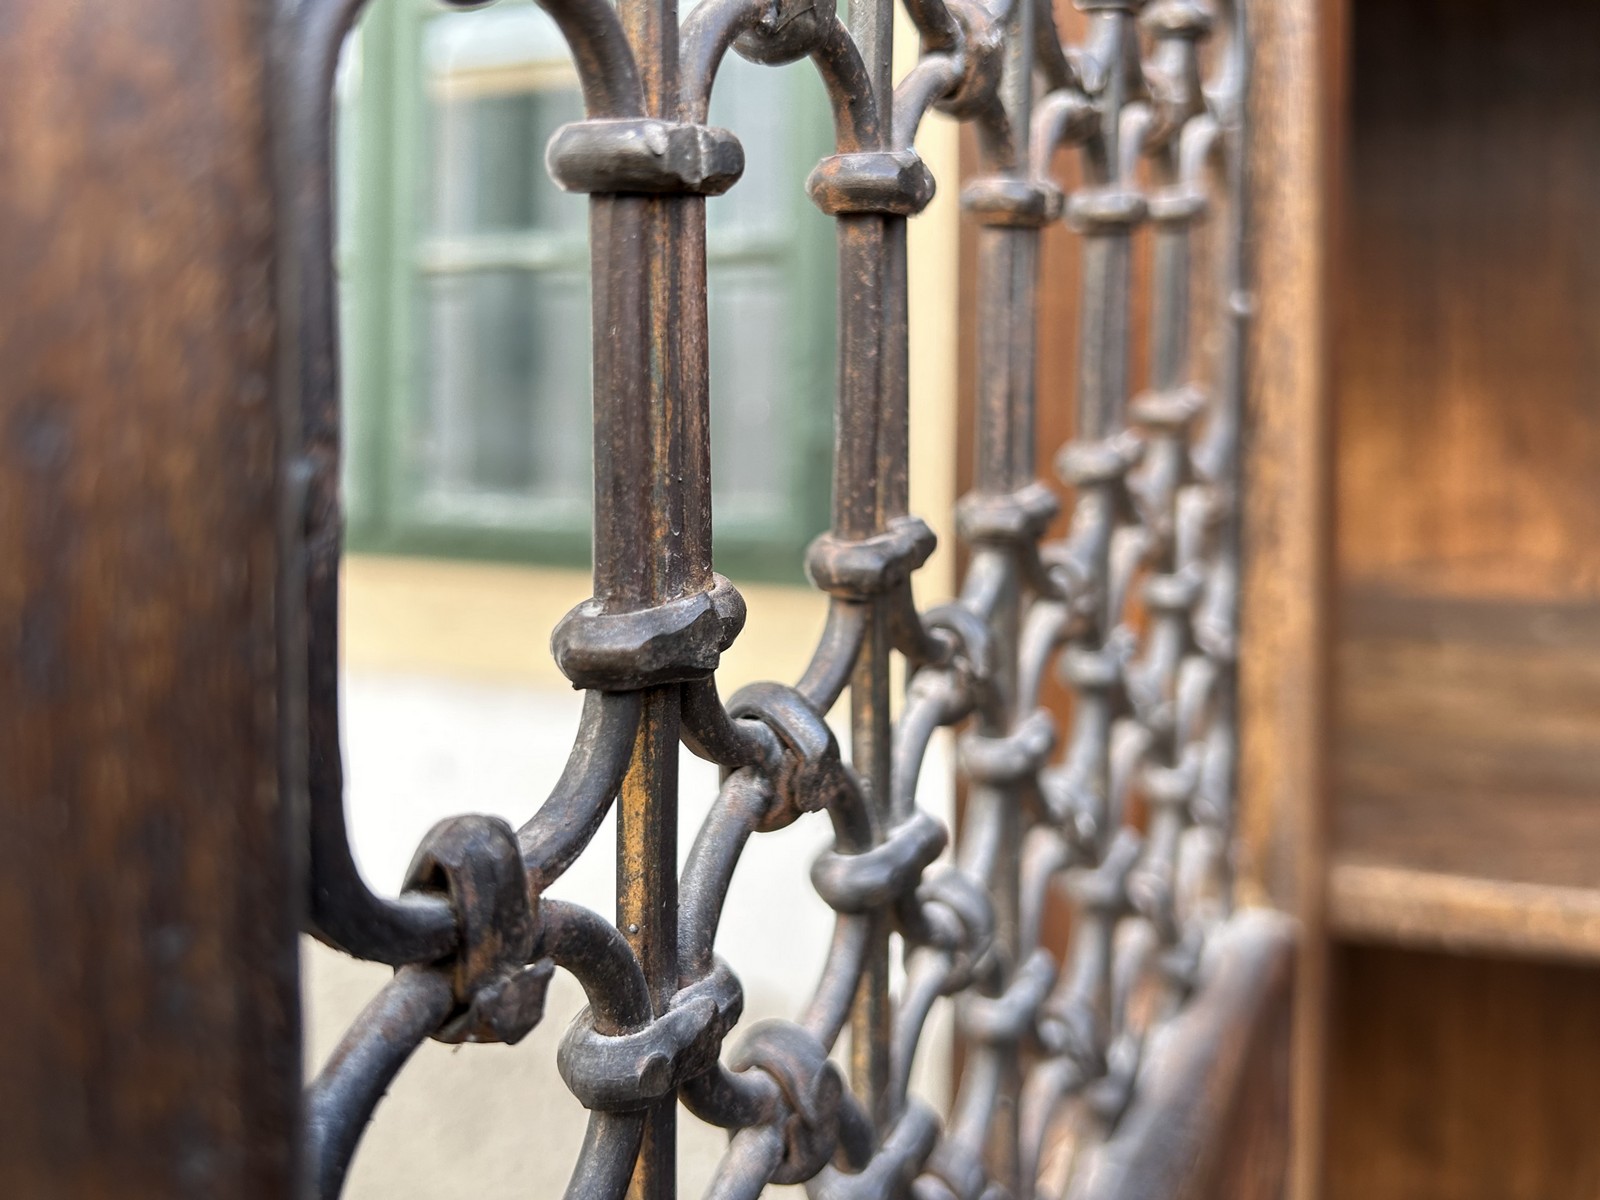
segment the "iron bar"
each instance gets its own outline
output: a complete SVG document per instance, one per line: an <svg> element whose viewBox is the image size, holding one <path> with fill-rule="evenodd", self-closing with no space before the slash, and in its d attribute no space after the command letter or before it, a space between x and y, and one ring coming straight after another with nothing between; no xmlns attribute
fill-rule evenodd
<svg viewBox="0 0 1600 1200"><path fill-rule="evenodd" d="M1247 73L1242 9L1194 0L1078 0L1090 17L1085 45L1064 46L1043 0L907 0L922 42L919 62L895 86L891 0L852 0L847 22L802 0L704 0L680 26L675 0L545 0L574 51L588 115L555 135L546 162L559 185L589 195L594 352L594 597L562 621L551 640L559 666L587 695L581 734L560 785L517 835L485 818L455 818L430 834L402 901L380 901L361 884L344 838L335 718L337 417L331 272L327 271L328 67L352 0L308 0L284 40L298 102L291 191L306 207L300 352L321 355L299 380L318 417L302 433L317 521L305 531L308 637L313 915L324 937L366 957L408 964L313 1089L320 1195L334 1195L357 1130L419 1037L514 1041L537 1023L552 970L576 974L592 1006L562 1042L562 1078L594 1115L569 1194L661 1200L674 1196L677 1102L731 1132L711 1196L755 1197L770 1183L807 1183L817 1200L954 1200L1059 1194L1083 1152L1107 1141L1139 1089L1147 1039L1184 1009L1206 944L1229 913L1240 367L1245 314L1242 95ZM760 64L810 58L830 95L837 143L807 186L838 232L839 323L832 521L805 564L828 605L827 627L799 684L762 683L722 701L713 672L744 621L743 599L712 570L704 198L737 185L744 158L735 134L704 124L720 61L730 49ZM971 561L956 602L919 613L910 590L934 537L909 511L908 223L931 199L934 181L913 147L918 122L933 107L977 126L985 164L963 195L978 230L976 484L956 515ZM837 921L824 973L798 1018L739 1030L740 984L714 949L732 874L749 839L825 812L836 839L811 876ZM1081 238L1077 434L1058 456L1064 490L1035 478L1037 407L1035 360L1041 236L1064 216ZM614 807L618 815L616 923L544 897ZM936 1005L955 999L966 1065L947 1121L910 1093L908 1079ZM916 801L934 732L956 727L969 800L957 843ZM721 790L679 874L676 842L679 745L725 768ZM1129 395L1135 303L1150 297L1149 392ZM1045 945L1045 908L1065 891L1076 913L1067 946ZM1075 691L1064 729L1039 700L1052 665ZM1060 145L1081 155L1084 182L1065 196L1049 172ZM827 715L847 690L850 751L845 761ZM1195 254L1194 227L1218 215L1215 262ZM1149 286L1135 286L1133 246L1154 238ZM1199 49L1217 23L1226 43L1210 76ZM1223 347L1215 359L1192 352L1198 329ZM890 695L894 659L906 665L904 703ZM830 1059L848 1029L848 1072Z"/></svg>

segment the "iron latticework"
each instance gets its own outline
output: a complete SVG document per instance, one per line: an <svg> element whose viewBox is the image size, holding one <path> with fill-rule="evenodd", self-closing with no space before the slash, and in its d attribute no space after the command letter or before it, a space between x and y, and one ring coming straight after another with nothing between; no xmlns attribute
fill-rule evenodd
<svg viewBox="0 0 1600 1200"><path fill-rule="evenodd" d="M1143 1083L1142 1048L1192 991L1209 933L1229 918L1235 731L1236 484L1244 320L1242 116L1248 54L1241 9L1222 0L1087 0L1084 43L1063 46L1047 0L906 0L922 55L897 84L891 79L892 0L853 0L847 21L804 0L704 0L681 21L673 0L544 0L577 61L587 117L555 134L545 162L561 187L589 195L594 339L594 594L553 631L556 662L586 696L580 733L560 783L520 830L481 815L446 819L427 836L397 901L373 894L359 878L346 836L337 729L338 403L328 178L332 64L361 0L297 0L280 25L302 473L292 538L301 543L308 622L288 758L307 769L311 926L330 945L398 969L309 1088L309 1161L318 1194L337 1195L359 1134L387 1086L421 1040L516 1042L538 1023L553 971L575 975L590 1003L560 1047L561 1076L592 1116L568 1192L583 1197L674 1195L674 1122L679 1102L731 1135L711 1191L731 1198L802 1180L820 1198L996 1199L1070 1190L1075 1152L1109 1138ZM825 631L803 678L718 696L714 668L745 620L743 599L711 566L705 199L737 185L744 157L734 133L705 124L718 64L730 50L763 64L810 58L831 97L837 149L812 172L810 196L837 223L839 339L832 527L812 545L805 567L829 605ZM974 124L984 166L962 197L977 230L975 478L956 515L969 563L957 601L919 613L909 584L935 539L908 507L907 220L929 203L935 184L912 143L932 107ZM741 984L714 946L726 891L747 839L825 813L835 833L811 880L838 918L823 977L796 1018L739 1031ZM1055 460L1064 492L1036 479L1034 371L1040 238L1063 218L1081 241L1076 435ZM957 1097L944 1117L907 1092L911 1063L939 1000L955 1002L964 1056ZM619 821L616 919L544 895L615 808ZM931 737L956 726L966 798L958 837L916 804L917 782ZM723 767L722 787L680 873L676 831L679 746ZM1135 297L1147 297L1148 389L1130 395ZM1046 910L1059 890L1073 915L1065 947L1047 944ZM1040 701L1052 667L1073 693L1065 728ZM824 717L848 710L849 761ZM1080 164L1068 189L1052 176L1068 146ZM905 660L905 695L891 700L891 658ZM904 983L891 988L891 955L904 955Z"/></svg>

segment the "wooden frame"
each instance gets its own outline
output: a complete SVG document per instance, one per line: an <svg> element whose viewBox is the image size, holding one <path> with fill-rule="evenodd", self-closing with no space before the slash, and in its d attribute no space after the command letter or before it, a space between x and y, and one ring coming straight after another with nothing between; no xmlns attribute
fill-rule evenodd
<svg viewBox="0 0 1600 1200"><path fill-rule="evenodd" d="M11 968L1 995L0 1195L39 1198L109 1195L144 1200L200 1195L272 1200L295 1194L300 1113L297 836L280 770L276 593L281 502L265 6L253 0L144 0L114 9L83 2L10 8L0 50L0 264L0 341L8 379L0 394L0 620L8 655L0 674L0 807L10 859L0 891L0 953Z"/></svg>
<svg viewBox="0 0 1600 1200"><path fill-rule="evenodd" d="M1331 235L1337 220L1345 0L1279 0L1251 6L1255 49L1251 94L1254 315L1249 354L1245 451L1244 574L1241 601L1241 744L1240 811L1242 894L1297 917L1301 940L1296 997L1291 1196L1314 1200L1320 1185L1327 1012L1326 870L1332 520L1330 411Z"/></svg>

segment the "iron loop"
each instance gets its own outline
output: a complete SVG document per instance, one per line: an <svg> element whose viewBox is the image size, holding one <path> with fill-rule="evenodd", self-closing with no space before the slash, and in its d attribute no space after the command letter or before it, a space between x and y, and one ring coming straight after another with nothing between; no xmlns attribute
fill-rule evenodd
<svg viewBox="0 0 1600 1200"><path fill-rule="evenodd" d="M936 545L935 535L923 520L909 516L896 519L882 532L860 539L846 539L831 533L823 533L811 543L806 556L806 573L817 588L840 599L862 602L883 594L906 582L914 571L928 560Z"/></svg>
<svg viewBox="0 0 1600 1200"><path fill-rule="evenodd" d="M975 613L957 602L932 608L925 616L924 623L930 630L947 635L954 639L954 663L972 685L975 703L991 691L996 669L993 640L989 626Z"/></svg>
<svg viewBox="0 0 1600 1200"><path fill-rule="evenodd" d="M936 910L925 915L923 923L927 931L952 930L955 935L953 942L938 945L951 953L951 969L940 994L949 995L966 987L987 965L993 951L995 920L992 901L986 889L961 870L952 868L928 878L918 890L917 899L924 910ZM938 909L954 918L953 922L939 917Z"/></svg>
<svg viewBox="0 0 1600 1200"><path fill-rule="evenodd" d="M891 830L879 845L858 853L825 852L812 864L811 882L823 900L836 911L850 914L869 912L915 890L926 867L935 861L948 843L948 833L942 822L925 811L918 810L905 822Z"/></svg>
<svg viewBox="0 0 1600 1200"><path fill-rule="evenodd" d="M976 1043L992 1046L1016 1045L1033 1032L1039 1011L1055 982L1057 974L1055 961L1049 951L1039 947L1033 951L1017 970L1004 993L996 998L973 996L963 1002L961 1014L961 1030Z"/></svg>
<svg viewBox="0 0 1600 1200"><path fill-rule="evenodd" d="M969 778L982 783L999 786L1014 784L1035 776L1047 763L1056 744L1057 732L1054 720L1048 709L1038 708L1021 721L1014 730L1003 736L989 737L970 729L960 737L959 746L962 766Z"/></svg>
<svg viewBox="0 0 1600 1200"><path fill-rule="evenodd" d="M586 1008L574 1021L558 1049L557 1066L566 1085L586 1108L610 1113L640 1110L670 1094L685 1081L715 1068L724 1036L737 1021L744 1003L740 981L720 958L710 974L676 993L668 1008L640 1031L606 1036L596 1031L592 1011Z"/></svg>
<svg viewBox="0 0 1600 1200"><path fill-rule="evenodd" d="M1005 26L982 5L971 0L949 0L947 7L959 34L956 44L962 60L962 74L956 86L935 104L939 110L959 118L977 118L994 104L1004 67L1005 51Z"/></svg>
<svg viewBox="0 0 1600 1200"><path fill-rule="evenodd" d="M743 626L746 614L744 600L728 580L717 574L711 589L633 611L609 612L598 598L586 601L571 611L556 625L551 638L551 651L560 669L577 689L619 692L696 679L712 672Z"/></svg>
<svg viewBox="0 0 1600 1200"><path fill-rule="evenodd" d="M778 1120L785 1154L768 1181L779 1184L801 1183L814 1177L833 1157L839 1142L840 1111L846 1094L843 1078L820 1040L799 1025L787 1021L769 1020L756 1023L741 1041L730 1063L736 1072L758 1069L770 1076L777 1086L786 1110Z"/></svg>
<svg viewBox="0 0 1600 1200"><path fill-rule="evenodd" d="M938 1116L923 1101L913 1098L884 1138L877 1152L859 1173L848 1173L829 1166L817 1176L808 1191L813 1200L877 1200L902 1193L922 1170L935 1146L940 1128Z"/></svg>
<svg viewBox="0 0 1600 1200"><path fill-rule="evenodd" d="M826 721L798 690L776 683L754 683L731 696L727 708L731 717L759 720L771 729L784 749L779 759L765 766L777 797L756 829L769 833L793 823L804 813L834 808L848 797L859 796L860 786L849 766L841 761L836 737Z"/></svg>
<svg viewBox="0 0 1600 1200"><path fill-rule="evenodd" d="M444 966L450 975L458 1011L433 1035L440 1041L517 1043L541 1020L553 965L547 961L532 962L537 935L537 913L527 891L520 850L515 834L503 819L470 814L441 821L424 838L406 876L406 891L446 894L456 914L462 935L459 950Z"/></svg>
<svg viewBox="0 0 1600 1200"><path fill-rule="evenodd" d="M784 65L804 58L813 53L827 32L827 25L822 10L814 0L776 0L765 11L755 27L740 35L732 45L740 56L752 62L770 66Z"/></svg>

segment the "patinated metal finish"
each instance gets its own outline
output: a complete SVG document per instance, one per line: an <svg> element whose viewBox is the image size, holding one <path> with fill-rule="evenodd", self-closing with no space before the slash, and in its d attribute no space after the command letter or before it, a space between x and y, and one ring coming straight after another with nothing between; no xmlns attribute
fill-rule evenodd
<svg viewBox="0 0 1600 1200"><path fill-rule="evenodd" d="M555 659L588 698L563 779L520 831L474 815L444 821L426 838L400 901L373 896L359 880L345 835L337 740L336 621L338 406L329 223L329 97L334 56L360 0L286 4L279 32L291 273L289 351L300 401L304 501L286 532L304 551L306 677L289 697L292 760L308 762L312 929L331 945L399 968L310 1089L310 1158L319 1194L336 1195L358 1136L387 1084L422 1038L515 1042L537 1023L552 970L572 972L591 1004L561 1045L561 1076L593 1116L569 1191L582 1196L673 1196L676 1105L730 1131L714 1194L752 1197L769 1183L806 1182L818 1200L959 1200L1062 1192L1080 1152L1105 1142L1143 1085L1143 1048L1193 991L1210 933L1230 920L1237 548L1235 501L1245 289L1241 110L1248 57L1242 10L1222 0L1086 0L1086 43L1064 47L1044 0L908 0L922 57L893 85L889 0L853 0L847 22L805 0L703 0L681 23L673 0L544 0L576 58L588 116L554 136L546 164L560 185L590 195L594 333L594 594L553 631ZM827 626L804 677L719 698L713 671L746 615L736 589L712 571L704 198L736 186L744 155L733 133L704 125L717 64L730 49L763 64L811 58L832 98L837 150L813 171L808 190L839 231L839 348L832 528L814 543L805 566L829 603ZM986 166L963 198L978 231L976 486L957 513L971 561L957 602L919 613L909 583L934 547L929 527L909 512L906 221L931 199L935 182L912 145L921 117L935 106L977 125ZM811 876L838 919L826 971L796 1019L733 1033L743 1002L735 970L714 953L729 880L749 837L825 813L836 839ZM1063 217L1083 239L1077 437L1057 458L1072 510L1066 536L1049 536L1062 499L1035 476L1035 402L1033 369L1040 233ZM954 1001L966 1052L958 1096L943 1118L907 1092L911 1065L933 1005ZM615 806L619 816L616 920L543 897ZM956 727L969 797L957 839L915 802L926 747L939 727ZM721 765L725 781L680 875L675 866L679 746ZM1130 396L1133 244L1151 238L1148 392ZM1043 943L1044 911L1057 888L1071 898L1074 928L1063 955ZM1069 728L1059 730L1039 691L1052 666L1075 692ZM1066 195L1049 173L1061 146L1077 148L1082 182ZM847 693L852 752L847 763L825 717ZM891 697L891 658L906 663L904 698ZM891 988L890 955L904 956L904 984ZM829 1057L847 1039L846 1070Z"/></svg>

